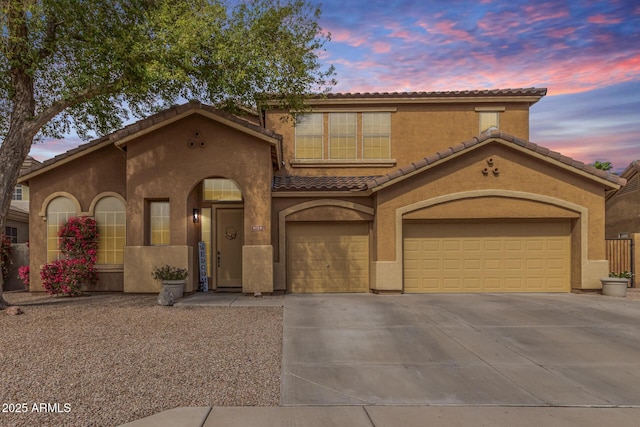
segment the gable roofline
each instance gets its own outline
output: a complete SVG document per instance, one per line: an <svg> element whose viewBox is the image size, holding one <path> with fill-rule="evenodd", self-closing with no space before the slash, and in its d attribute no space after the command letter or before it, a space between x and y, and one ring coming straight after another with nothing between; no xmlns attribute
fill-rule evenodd
<svg viewBox="0 0 640 427"><path fill-rule="evenodd" d="M366 185L368 191L373 192L379 191L433 167L439 165L477 148L496 142L538 158L546 162L591 180L595 181L609 189L617 190L626 184L626 180L616 175L598 169L531 142L520 139L498 130L494 130L477 136L469 140L440 151L387 174L369 180Z"/></svg>
<svg viewBox="0 0 640 427"><path fill-rule="evenodd" d="M198 101L190 101L187 103L173 106L102 137L98 138L45 161L20 177L17 183L24 183L37 176L105 147L111 145L123 150L128 142L139 137L157 130L191 115L198 114L255 137L270 144L273 150L274 161L279 169L282 162L281 144L282 136L248 121L210 106L203 104Z"/></svg>
<svg viewBox="0 0 640 427"><path fill-rule="evenodd" d="M309 106L326 105L364 103L373 105L395 103L401 104L414 103L446 103L511 102L527 102L530 106L534 104L547 94L547 88L539 88L531 87L526 88L491 89L481 90L402 92L377 92L355 93L338 93L316 94L310 95L305 101ZM279 104L276 100L266 102L269 106L274 107Z"/></svg>
<svg viewBox="0 0 640 427"><path fill-rule="evenodd" d="M619 176L624 179L628 181L632 179L636 175L640 172L640 160L634 160L627 166ZM605 200L609 200L612 197L621 189L617 188L607 192L605 196Z"/></svg>

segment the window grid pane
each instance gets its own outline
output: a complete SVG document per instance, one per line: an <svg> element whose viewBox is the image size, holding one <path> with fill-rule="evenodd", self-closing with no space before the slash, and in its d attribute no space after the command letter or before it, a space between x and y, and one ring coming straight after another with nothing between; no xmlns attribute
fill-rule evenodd
<svg viewBox="0 0 640 427"><path fill-rule="evenodd" d="M233 181L226 179L204 179L204 186L203 197L205 201L242 201L242 196L241 191Z"/></svg>
<svg viewBox="0 0 640 427"><path fill-rule="evenodd" d="M23 200L23 189L21 184L17 184L14 189L12 196L12 200Z"/></svg>
<svg viewBox="0 0 640 427"><path fill-rule="evenodd" d="M323 159L323 113L312 113L298 116L295 128L295 158L300 159Z"/></svg>
<svg viewBox="0 0 640 427"><path fill-rule="evenodd" d="M47 262L51 262L61 258L61 253L59 249L59 244L58 233L61 227L67 222L69 218L76 216L75 207L72 201L65 197L57 197L51 201L47 208Z"/></svg>
<svg viewBox="0 0 640 427"><path fill-rule="evenodd" d="M150 245L169 245L170 241L170 230L169 225L170 221L169 210L169 202L151 202L150 207Z"/></svg>
<svg viewBox="0 0 640 427"><path fill-rule="evenodd" d="M329 142L330 146L329 155L331 159L356 159L356 123L357 117L356 113L331 113L329 116Z"/></svg>
<svg viewBox="0 0 640 427"><path fill-rule="evenodd" d="M97 204L95 210L95 218L100 236L99 241L97 264L123 264L124 248L126 240L126 217L124 204L118 199L114 197L107 197L100 200Z"/></svg>
<svg viewBox="0 0 640 427"><path fill-rule="evenodd" d="M362 113L363 139L363 159L390 159L390 113Z"/></svg>
<svg viewBox="0 0 640 427"><path fill-rule="evenodd" d="M498 129L499 127L499 112L479 112L479 121L480 133L483 133L487 131L492 127Z"/></svg>

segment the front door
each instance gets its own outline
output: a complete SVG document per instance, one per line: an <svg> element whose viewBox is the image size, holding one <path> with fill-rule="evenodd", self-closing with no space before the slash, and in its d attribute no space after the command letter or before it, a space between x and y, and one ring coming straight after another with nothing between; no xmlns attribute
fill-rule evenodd
<svg viewBox="0 0 640 427"><path fill-rule="evenodd" d="M243 234L243 209L233 208L235 209L216 209L216 255L217 287L223 288L228 287L242 287L242 258Z"/></svg>

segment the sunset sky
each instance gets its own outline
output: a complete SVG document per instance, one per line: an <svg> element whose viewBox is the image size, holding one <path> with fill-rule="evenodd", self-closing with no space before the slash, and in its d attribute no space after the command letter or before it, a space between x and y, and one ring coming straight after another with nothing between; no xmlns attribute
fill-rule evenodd
<svg viewBox="0 0 640 427"><path fill-rule="evenodd" d="M633 160L640 159L640 4L636 1L609 1L581 0L540 2L535 0L418 1L404 0L322 0L321 27L333 36L321 55L322 62L336 66L338 84L332 92L378 92L433 91L535 87L548 87L548 95L531 108L531 141L586 163L597 160L613 162L615 170L621 171ZM70 139L65 141L50 141L34 146L32 154L41 161L77 145L79 141Z"/></svg>

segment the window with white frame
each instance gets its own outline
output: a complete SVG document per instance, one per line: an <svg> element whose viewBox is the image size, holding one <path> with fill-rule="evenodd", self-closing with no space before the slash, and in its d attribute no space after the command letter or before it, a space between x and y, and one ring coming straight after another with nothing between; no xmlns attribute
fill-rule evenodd
<svg viewBox="0 0 640 427"><path fill-rule="evenodd" d="M99 237L97 264L123 264L124 249L126 241L126 216L124 203L119 199L113 196L109 196L101 199L96 203L94 215L98 229Z"/></svg>
<svg viewBox="0 0 640 427"><path fill-rule="evenodd" d="M14 188L14 190L12 196L12 200L23 200L23 188L21 184L17 184Z"/></svg>
<svg viewBox="0 0 640 427"><path fill-rule="evenodd" d="M68 220L68 219L77 215L75 205L73 201L67 197L61 196L55 198L48 204L46 217L47 221L47 262L51 262L60 258L61 253L59 249L59 244L58 233L60 229Z"/></svg>

